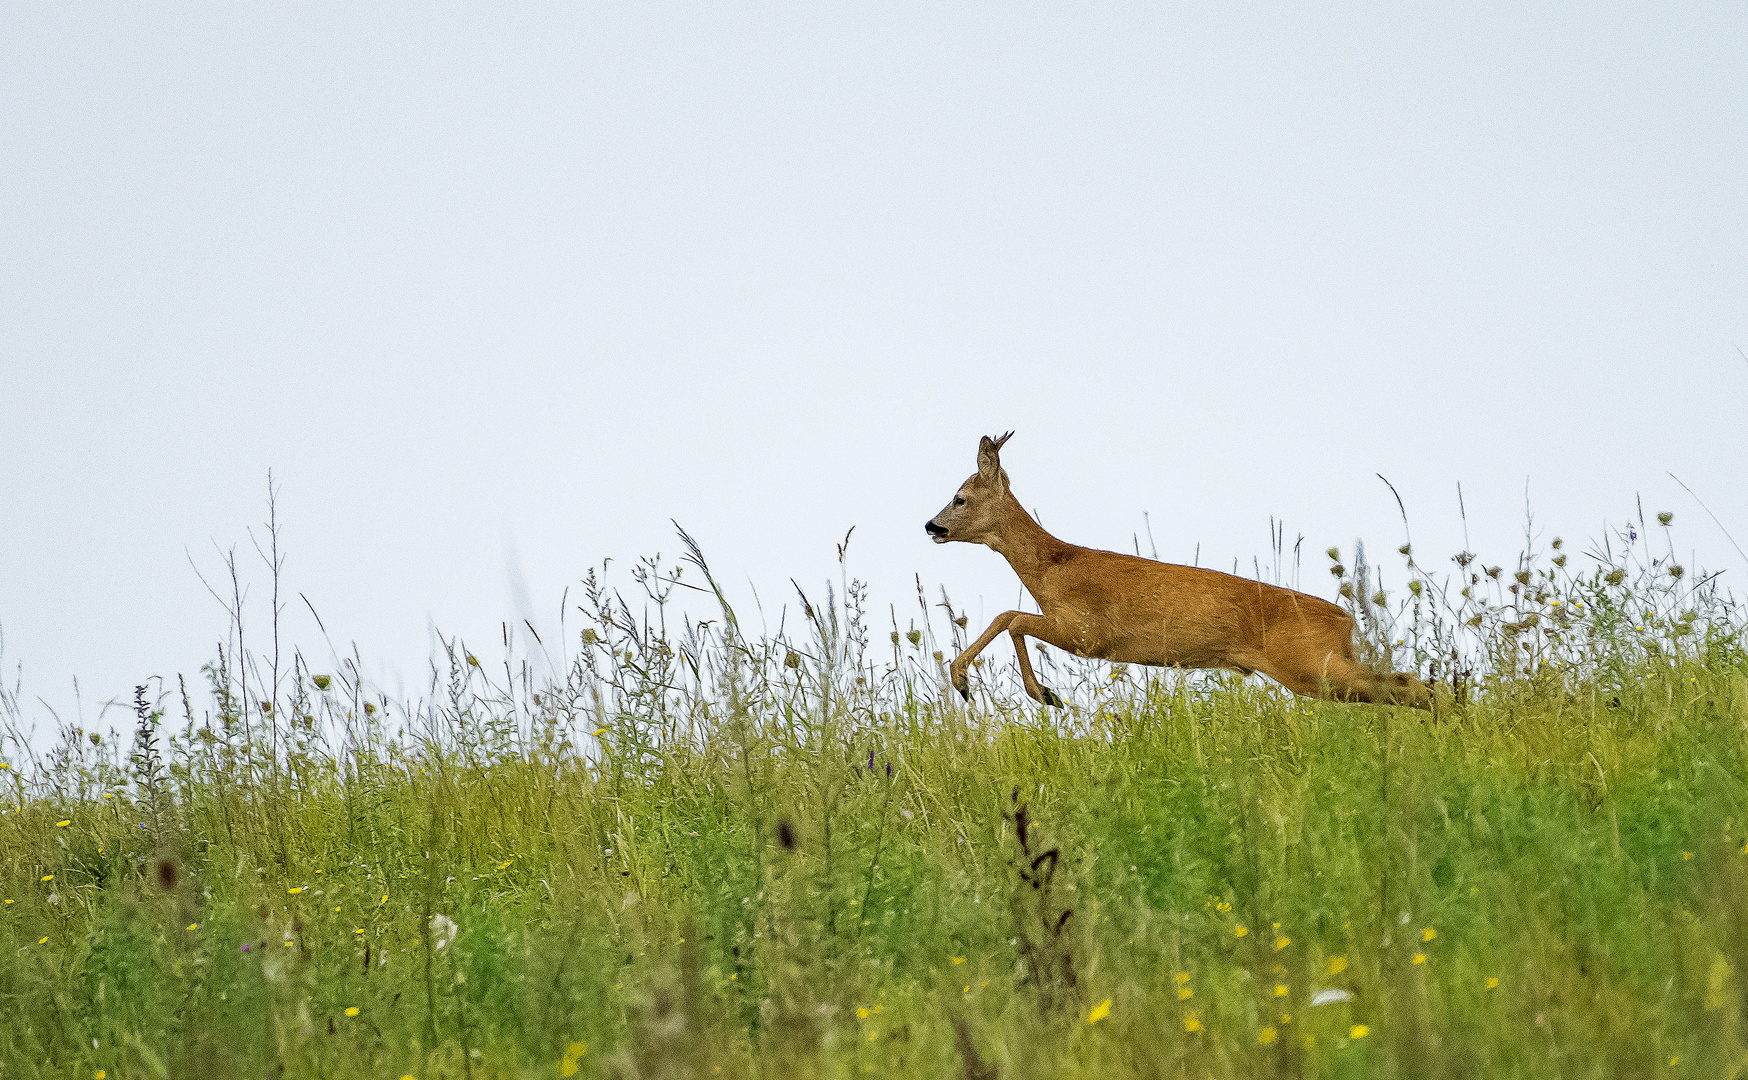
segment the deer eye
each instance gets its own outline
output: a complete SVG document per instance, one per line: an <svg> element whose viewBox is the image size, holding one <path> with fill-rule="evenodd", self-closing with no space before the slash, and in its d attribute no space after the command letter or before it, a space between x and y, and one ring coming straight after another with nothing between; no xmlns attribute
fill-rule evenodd
<svg viewBox="0 0 1748 1080"><path fill-rule="evenodd" d="M961 506L965 504L966 500L962 497L956 497L954 501L954 506Z"/></svg>

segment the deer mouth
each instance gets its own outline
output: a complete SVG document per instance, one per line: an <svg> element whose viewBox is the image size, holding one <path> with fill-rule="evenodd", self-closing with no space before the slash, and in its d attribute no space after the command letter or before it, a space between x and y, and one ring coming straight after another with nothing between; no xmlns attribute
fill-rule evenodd
<svg viewBox="0 0 1748 1080"><path fill-rule="evenodd" d="M936 543L945 543L948 539L948 529L931 520L925 524L925 530Z"/></svg>

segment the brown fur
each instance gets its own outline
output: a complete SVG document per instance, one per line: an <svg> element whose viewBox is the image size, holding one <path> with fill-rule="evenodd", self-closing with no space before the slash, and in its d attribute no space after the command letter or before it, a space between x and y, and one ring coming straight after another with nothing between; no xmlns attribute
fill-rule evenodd
<svg viewBox="0 0 1748 1080"><path fill-rule="evenodd" d="M1043 613L1005 612L950 665L953 686L969 698L968 668L972 659L1004 630L1012 637L1026 692L1039 702L1061 708L1061 699L1037 681L1023 639L1033 636L1075 655L1129 664L1264 673L1298 694L1341 701L1395 704L1432 709L1430 688L1409 675L1371 672L1355 655L1353 619L1336 605L1310 595L1208 569L1171 564L1064 543L1042 529L1012 495L998 452L1011 434L980 440L977 471L924 529L939 543L961 541L986 544L1007 559Z"/></svg>

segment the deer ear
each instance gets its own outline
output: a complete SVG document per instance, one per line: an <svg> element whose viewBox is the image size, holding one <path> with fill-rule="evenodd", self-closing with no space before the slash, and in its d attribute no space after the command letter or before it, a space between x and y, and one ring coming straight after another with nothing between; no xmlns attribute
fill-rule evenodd
<svg viewBox="0 0 1748 1080"><path fill-rule="evenodd" d="M997 438L981 437L978 455L978 465L979 475L986 480L994 481L1003 476L999 458L1000 448L1013 436L1011 431Z"/></svg>

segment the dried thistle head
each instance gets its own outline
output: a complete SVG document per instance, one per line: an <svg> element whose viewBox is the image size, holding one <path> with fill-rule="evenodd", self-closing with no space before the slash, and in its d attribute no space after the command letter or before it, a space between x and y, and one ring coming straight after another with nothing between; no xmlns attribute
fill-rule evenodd
<svg viewBox="0 0 1748 1080"><path fill-rule="evenodd" d="M1673 512L1661 512L1656 516L1660 524L1666 526L1670 525L1673 519Z"/></svg>
<svg viewBox="0 0 1748 1080"><path fill-rule="evenodd" d="M1605 580L1609 585L1617 585L1621 584L1625 577L1625 570L1617 569L1606 575Z"/></svg>

